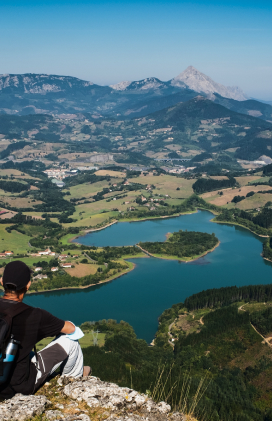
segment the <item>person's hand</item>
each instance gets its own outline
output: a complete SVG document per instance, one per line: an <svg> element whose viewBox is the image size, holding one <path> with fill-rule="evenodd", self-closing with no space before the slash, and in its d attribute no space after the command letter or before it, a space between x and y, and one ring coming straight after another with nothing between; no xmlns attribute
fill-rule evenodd
<svg viewBox="0 0 272 421"><path fill-rule="evenodd" d="M74 333L76 328L74 324L73 323L69 321L65 321L65 324L62 330L61 329L61 333L68 334Z"/></svg>

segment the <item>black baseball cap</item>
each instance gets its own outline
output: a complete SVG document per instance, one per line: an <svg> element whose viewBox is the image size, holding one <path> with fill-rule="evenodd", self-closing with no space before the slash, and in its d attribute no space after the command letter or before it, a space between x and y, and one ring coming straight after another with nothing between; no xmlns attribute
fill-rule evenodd
<svg viewBox="0 0 272 421"><path fill-rule="evenodd" d="M31 270L24 262L20 261L12 261L6 265L3 275L3 285L5 289L11 289L17 291L23 289L27 285L30 280L32 271Z"/></svg>

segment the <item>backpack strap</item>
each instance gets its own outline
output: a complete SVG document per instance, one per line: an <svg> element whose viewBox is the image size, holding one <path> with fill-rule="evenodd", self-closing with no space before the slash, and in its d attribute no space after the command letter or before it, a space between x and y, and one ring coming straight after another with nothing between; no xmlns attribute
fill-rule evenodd
<svg viewBox="0 0 272 421"><path fill-rule="evenodd" d="M24 311L30 307L25 304L21 302L19 303L15 303L10 306L10 308L6 309L2 312L1 313L1 318L6 324L7 328L6 332L1 332L4 334L5 338L1 341L0 346L0 350L1 354L0 359L0 376L4 375L3 374L3 360L5 359L4 350L6 344L6 340L10 337L12 325L12 322L13 318Z"/></svg>

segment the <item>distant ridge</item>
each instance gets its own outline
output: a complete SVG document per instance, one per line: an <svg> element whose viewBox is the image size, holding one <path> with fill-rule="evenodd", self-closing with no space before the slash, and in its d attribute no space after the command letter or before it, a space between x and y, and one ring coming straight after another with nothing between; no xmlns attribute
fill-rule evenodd
<svg viewBox="0 0 272 421"><path fill-rule="evenodd" d="M214 99L214 94L218 94L223 97L239 101L243 101L247 99L247 97L243 91L237 86L231 87L227 87L215 82L209 77L202 73L192 66L188 66L184 71L174 78L167 82L163 82L156 78L148 78L135 82L124 81L114 85L110 85L113 89L121 91L134 89L143 90L165 88L170 85L183 89L188 88L198 93L206 94L210 99Z"/></svg>
<svg viewBox="0 0 272 421"><path fill-rule="evenodd" d="M29 73L25 74L6 74L0 75L0 114L26 115L31 114L49 114L60 115L67 114L75 116L80 114L82 119L84 113L105 118L109 117L129 119L141 117L179 103L183 103L199 95L203 96L233 111L257 117L263 120L271 121L272 115L272 109L271 105L253 100L246 99L246 96L239 87L226 87L215 82L210 78L197 70L193 66L189 66L185 71L169 81L163 81L154 77L147 78L137 81L125 81L109 86L103 86L71 76Z"/></svg>

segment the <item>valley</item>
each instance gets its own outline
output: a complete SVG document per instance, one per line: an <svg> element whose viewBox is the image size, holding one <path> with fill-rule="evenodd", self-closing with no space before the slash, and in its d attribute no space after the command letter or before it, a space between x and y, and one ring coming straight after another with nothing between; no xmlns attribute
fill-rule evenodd
<svg viewBox="0 0 272 421"><path fill-rule="evenodd" d="M166 399L178 408L184 384L188 387L188 400L192 402L200 384L205 388L197 409L200 420L204 411L210 421L271 421L271 342L272 186L272 105L250 99L238 88L221 86L191 66L176 77L165 83L156 78L102 86L71 77L48 75L0 75L0 245L0 272L11 260L23 260L33 271L31 289L25 300L27 304L45 308L60 318L72 320L87 333L81 341L85 361L94 368L93 375L140 391L160 400L152 388L160 372ZM42 340L39 349L49 342Z"/></svg>

